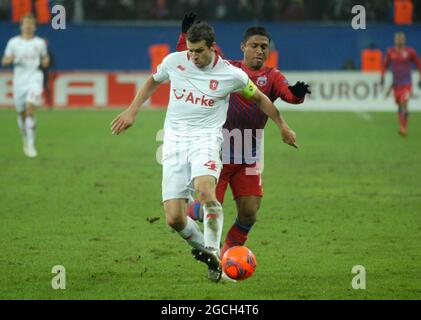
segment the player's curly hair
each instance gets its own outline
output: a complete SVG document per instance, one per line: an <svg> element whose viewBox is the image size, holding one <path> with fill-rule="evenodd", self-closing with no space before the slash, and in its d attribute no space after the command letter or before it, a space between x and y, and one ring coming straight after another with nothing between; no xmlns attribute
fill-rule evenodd
<svg viewBox="0 0 421 320"><path fill-rule="evenodd" d="M214 30L208 23L204 22L199 22L201 23L196 23L191 26L188 31L186 37L189 42L194 43L204 40L206 41L206 45L211 48L212 44L216 41L216 38Z"/></svg>
<svg viewBox="0 0 421 320"><path fill-rule="evenodd" d="M252 26L245 31L242 42L245 43L247 42L250 37L257 35L263 36L268 38L269 42L271 42L271 39L270 35L264 27L260 26Z"/></svg>

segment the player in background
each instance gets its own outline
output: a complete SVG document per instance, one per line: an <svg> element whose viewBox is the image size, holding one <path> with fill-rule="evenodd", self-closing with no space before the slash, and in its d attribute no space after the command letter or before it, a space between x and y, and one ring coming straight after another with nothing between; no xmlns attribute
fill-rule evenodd
<svg viewBox="0 0 421 320"><path fill-rule="evenodd" d="M412 91L412 64L414 63L417 67L420 74L420 80L418 84L421 89L421 61L416 52L413 48L406 46L406 37L404 32L397 32L394 36L395 47L388 48L381 73L381 86L384 86L384 76L387 69L391 66L393 77L393 84L392 84L395 100L398 107L398 116L400 127L399 132L402 136L406 136L408 127L408 121L409 113L408 104Z"/></svg>
<svg viewBox="0 0 421 320"><path fill-rule="evenodd" d="M215 50L215 35L212 27L205 23L198 23L189 29L187 36L187 51L177 52L169 54L158 67L156 72L148 78L129 107L112 121L111 128L113 134L119 134L130 127L134 122L138 110L153 93L161 82L171 80L170 97L164 125L162 197L167 224L193 247L192 252L196 259L208 264L208 278L215 282L220 280L222 272L220 262L220 245L223 222L223 210L215 195L215 188L222 166L220 155L222 140L222 127L225 122L230 92L237 92L248 99L252 99L276 124L285 143L297 147L295 134L289 127L273 104L254 84L242 70L233 66L219 56ZM192 199L193 191L196 191L204 213L204 234L194 221L187 216L187 200Z"/></svg>
<svg viewBox="0 0 421 320"><path fill-rule="evenodd" d="M23 152L29 157L33 158L37 156L37 151L35 147L35 130L36 126L35 113L35 108L41 104L43 85L43 73L39 68L40 66L47 67L49 64L49 58L45 41L35 35L36 29L36 18L31 14L23 16L20 27L21 34L10 39L7 44L2 61L2 66L7 66L13 64L14 68L13 87L13 92L16 110L19 114L18 119L18 123L23 139Z"/></svg>
<svg viewBox="0 0 421 320"><path fill-rule="evenodd" d="M258 107L254 101L246 99L237 93L233 93L230 97L227 119L224 128L231 132L236 129L241 129L242 137L246 137L244 131L251 128L253 133L251 143L243 140L243 155L234 154L236 149L232 139L228 138L224 143L230 145L223 150L230 150L230 154L224 156L228 160L223 167L216 189L217 200L222 204L228 184L230 185L237 208L237 216L226 237L221 253L221 258L226 250L231 247L244 244L252 227L255 223L258 210L260 206L263 193L261 174L259 170L259 152L261 140L257 131L264 129L268 119L267 115ZM264 63L268 57L271 38L267 31L262 27L252 27L246 30L240 47L244 54L243 60L236 61L228 60L231 64L242 69L257 86L273 102L279 98L288 103L297 104L303 103L306 94L310 94L309 86L303 82L297 82L294 86L290 86L285 78L279 70L266 67ZM195 22L196 14L190 13L185 15L182 24L182 31L177 44L177 50L183 50L185 46L185 35L187 31ZM196 220L202 220L203 216L200 201L195 200L188 208L188 215Z"/></svg>

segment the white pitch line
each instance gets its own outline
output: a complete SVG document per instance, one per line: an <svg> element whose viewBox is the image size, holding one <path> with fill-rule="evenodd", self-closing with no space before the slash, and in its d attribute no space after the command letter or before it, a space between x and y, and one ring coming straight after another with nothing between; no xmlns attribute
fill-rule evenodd
<svg viewBox="0 0 421 320"><path fill-rule="evenodd" d="M353 112L359 117L366 121L371 121L372 119L372 117L368 112L358 111Z"/></svg>

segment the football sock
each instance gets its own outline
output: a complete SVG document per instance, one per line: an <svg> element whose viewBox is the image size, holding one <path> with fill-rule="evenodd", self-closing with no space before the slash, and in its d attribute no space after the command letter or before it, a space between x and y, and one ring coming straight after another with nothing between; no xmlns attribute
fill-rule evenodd
<svg viewBox="0 0 421 320"><path fill-rule="evenodd" d="M404 127L404 112L402 107L399 107L398 116L399 121L401 129L402 128Z"/></svg>
<svg viewBox="0 0 421 320"><path fill-rule="evenodd" d="M405 129L407 129L408 123L409 113L408 111L404 111L404 114L403 119L404 117L403 124Z"/></svg>
<svg viewBox="0 0 421 320"><path fill-rule="evenodd" d="M226 237L226 239L223 247L221 251L221 258L225 252L225 251L234 246L242 246L246 242L248 235L248 234L252 227L252 225L241 225L239 222L238 217L235 222L230 229Z"/></svg>
<svg viewBox="0 0 421 320"><path fill-rule="evenodd" d="M195 199L194 202L190 203L188 206L188 212L187 212L189 217L194 220L197 221L203 222L203 211L201 207L201 204L199 200Z"/></svg>
<svg viewBox="0 0 421 320"><path fill-rule="evenodd" d="M193 247L199 247L199 246L203 247L204 245L204 236L196 222L194 221L189 217L187 217L187 223L184 229L178 232L179 235L184 239Z"/></svg>
<svg viewBox="0 0 421 320"><path fill-rule="evenodd" d="M35 138L35 128L36 124L35 120L33 116L27 116L25 120L25 124L28 144L34 146Z"/></svg>
<svg viewBox="0 0 421 320"><path fill-rule="evenodd" d="M216 201L208 201L203 207L204 234L205 247L210 247L219 251L222 234L223 222L223 211L222 207L220 203Z"/></svg>
<svg viewBox="0 0 421 320"><path fill-rule="evenodd" d="M26 139L26 128L24 119L20 116L18 116L18 126L21 132L22 136L22 137Z"/></svg>

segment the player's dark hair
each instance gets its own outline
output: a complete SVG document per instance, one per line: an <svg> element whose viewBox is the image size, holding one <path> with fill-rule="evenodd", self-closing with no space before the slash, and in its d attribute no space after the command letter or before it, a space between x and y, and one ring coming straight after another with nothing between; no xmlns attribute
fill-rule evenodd
<svg viewBox="0 0 421 320"><path fill-rule="evenodd" d="M191 26L188 31L186 37L189 42L194 43L204 40L206 41L206 45L211 48L212 44L216 41L216 38L214 30L208 23L204 22L199 22L201 23L196 23Z"/></svg>
<svg viewBox="0 0 421 320"><path fill-rule="evenodd" d="M257 35L263 36L268 38L269 42L271 41L271 38L269 34L265 28L261 26L255 26L248 28L244 33L242 42L245 43L247 42L250 37Z"/></svg>
<svg viewBox="0 0 421 320"><path fill-rule="evenodd" d="M25 15L21 17L20 24L22 24L25 19L29 19L34 21L35 23L36 24L37 24L37 20L34 14L32 13L29 13L25 14Z"/></svg>

